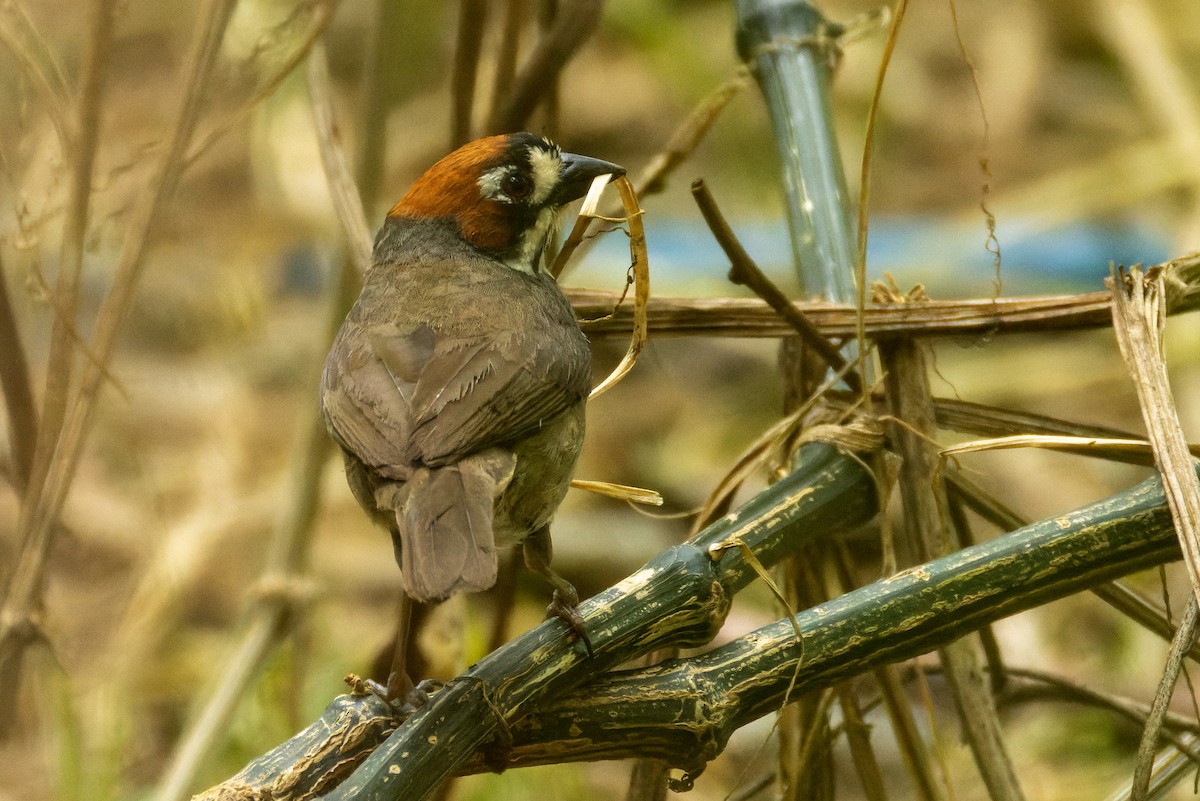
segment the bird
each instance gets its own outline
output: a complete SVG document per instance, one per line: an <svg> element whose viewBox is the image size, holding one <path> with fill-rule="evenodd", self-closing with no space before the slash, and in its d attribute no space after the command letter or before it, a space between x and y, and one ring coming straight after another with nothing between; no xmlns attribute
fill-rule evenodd
<svg viewBox="0 0 1200 801"><path fill-rule="evenodd" d="M321 376L320 403L326 426L342 453L349 488L368 516L390 532L402 582L400 621L384 697L396 703L415 693L405 660L412 602L438 602L457 592L484 591L497 581L498 547L521 545L526 566L546 578L555 589L547 614L561 617L591 650L579 613L576 588L551 569L550 523L567 490L583 444L585 403L591 384L591 351L572 308L544 262L565 204L584 196L597 176L623 176L624 169L607 161L566 152L546 137L522 131L474 140L443 157L418 178L388 213L376 236L360 294L333 341Z"/></svg>

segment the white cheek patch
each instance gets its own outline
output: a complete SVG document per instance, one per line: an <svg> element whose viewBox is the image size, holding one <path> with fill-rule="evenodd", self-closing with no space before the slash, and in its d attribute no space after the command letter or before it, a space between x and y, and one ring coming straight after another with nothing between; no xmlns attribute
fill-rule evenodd
<svg viewBox="0 0 1200 801"><path fill-rule="evenodd" d="M534 185L530 200L531 205L539 206L545 202L558 183L562 165L561 159L556 151L536 148L530 148L529 154Z"/></svg>
<svg viewBox="0 0 1200 801"><path fill-rule="evenodd" d="M480 191L481 197L487 199L496 199L511 202L501 189L502 180L511 172L512 168L507 166L500 166L487 171L481 175L477 181Z"/></svg>

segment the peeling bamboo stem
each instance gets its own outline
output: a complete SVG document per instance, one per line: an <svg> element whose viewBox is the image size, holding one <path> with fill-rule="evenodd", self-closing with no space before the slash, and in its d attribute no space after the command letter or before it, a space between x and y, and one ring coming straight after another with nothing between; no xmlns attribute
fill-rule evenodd
<svg viewBox="0 0 1200 801"><path fill-rule="evenodd" d="M656 606L632 598L639 611L630 617L608 615L625 593L637 594L652 586L675 593L679 567L681 551L652 561L646 568L581 606L600 661L583 659L566 639L561 622L552 620L512 642L448 685L387 741L387 708L374 696L344 696L332 702L323 719L200 798L217 799L220 788L240 787L245 796L285 781L322 792L374 748L360 772L334 790L329 799L423 798L444 773L472 773L495 769L495 749L477 750L488 738L477 730L504 731L504 767L645 756L663 759L674 767L696 772L722 749L732 731L779 708L791 687L791 698L832 686L852 676L925 653L985 624L1180 555L1159 480L1153 478L1116 496L891 576L769 625L712 651L639 669L605 673L607 667L647 645L647 638L691 642L711 625L696 626L703 606L675 607L655 623L646 619ZM727 539L723 520L692 543ZM569 669L579 686L564 693L558 669ZM727 551L718 569L733 568L740 555L737 548ZM299 757L314 772L299 778L295 770ZM494 665L503 679L494 683L485 677ZM795 520L799 531L812 530L802 517ZM344 726L330 725L340 715L351 721ZM541 661L536 668L528 657L536 651ZM524 686L526 677L536 680L537 689ZM387 771L391 759L399 761L396 772ZM646 570L656 573L648 586Z"/></svg>

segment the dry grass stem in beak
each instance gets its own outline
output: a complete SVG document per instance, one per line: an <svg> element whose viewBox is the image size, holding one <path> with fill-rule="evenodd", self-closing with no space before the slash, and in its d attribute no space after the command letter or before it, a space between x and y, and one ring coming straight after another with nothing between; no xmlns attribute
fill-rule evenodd
<svg viewBox="0 0 1200 801"><path fill-rule="evenodd" d="M592 390L589 399L594 399L620 381L632 368L648 337L647 306L650 292L648 259L642 215L633 186L627 177L622 176L614 182L620 194L625 214L625 221L629 227L631 266L634 278L635 291L634 319L630 345L623 359L606 378Z"/></svg>

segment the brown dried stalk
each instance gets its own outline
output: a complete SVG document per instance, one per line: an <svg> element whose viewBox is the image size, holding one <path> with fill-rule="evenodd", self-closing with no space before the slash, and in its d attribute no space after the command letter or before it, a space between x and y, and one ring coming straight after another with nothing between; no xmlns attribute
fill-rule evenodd
<svg viewBox="0 0 1200 801"><path fill-rule="evenodd" d="M870 306L864 312L865 331L870 338L918 335L932 337L1105 328L1111 325L1111 294L1105 290L1074 295L1036 296L990 300L926 301L916 304ZM649 332L659 336L697 335L770 338L790 335L794 331L765 302L756 299L659 297L651 298L647 308ZM587 289L565 289L590 337L628 336L632 323L632 312L622 308L612 311L619 293ZM1182 288L1164 301L1167 314L1175 314L1200 308L1200 253L1171 261L1173 275ZM795 306L807 316L825 337L841 338L855 335L857 314L852 307L820 302L795 302Z"/></svg>
<svg viewBox="0 0 1200 801"><path fill-rule="evenodd" d="M950 553L952 548L943 511L948 508L945 484L936 471L938 461L930 446L935 427L933 406L928 384L928 369L924 350L928 345L918 340L906 339L879 343L888 397L894 419L903 422L891 425L892 445L902 459L899 476L906 529L924 560ZM1018 800L1024 797L1003 740L998 716L990 690L983 681L978 658L970 641L960 640L941 646L939 656L963 724L965 736L984 782L992 798Z"/></svg>
<svg viewBox="0 0 1200 801"><path fill-rule="evenodd" d="M1147 431L1164 484L1195 594L1200 600L1200 486L1194 472L1194 463L1181 427L1170 387L1162 351L1162 331L1165 321L1168 268L1156 268L1146 273L1136 266L1125 273L1113 273L1108 282L1112 296L1112 314L1114 333L1137 390Z"/></svg>
<svg viewBox="0 0 1200 801"><path fill-rule="evenodd" d="M94 10L91 32L83 67L83 84L71 146L72 172L62 245L60 270L54 297L56 313L52 329L46 388L41 419L35 430L29 428L34 422L32 410L25 416L22 451L28 451L26 437L34 437L32 459L24 452L14 469L23 474L23 495L19 521L22 543L11 574L7 575L0 615L0 719L16 708L10 701L20 687L24 649L42 636L40 622L45 571L58 522L58 510L38 516L48 496L53 503L52 483L55 453L66 413L75 357L77 293L87 227L103 85L113 27L114 0L99 0ZM13 343L19 359L19 346L14 334ZM11 401L20 404L20 396Z"/></svg>
<svg viewBox="0 0 1200 801"><path fill-rule="evenodd" d="M1145 274L1135 266L1126 272L1114 271L1108 282L1113 297L1113 328L1123 357L1134 380L1146 426L1193 588L1193 595L1175 637L1139 747L1133 782L1132 799L1146 799L1163 716L1175 688L1184 655L1194 640L1197 627L1197 604L1200 599L1200 485L1197 481L1194 460L1188 449L1172 396L1162 351L1162 331L1165 321L1164 301L1169 268L1156 268Z"/></svg>
<svg viewBox="0 0 1200 801"><path fill-rule="evenodd" d="M865 126L866 131L860 165L859 194L856 210L855 297L856 305L860 311L865 309L867 304L867 254L870 196L876 125L883 87L898 36L906 14L908 0L899 0L895 5L877 72L872 99L869 106ZM867 348L865 321L861 313L857 316L854 336L857 344L857 358L860 373L869 375L866 358Z"/></svg>

